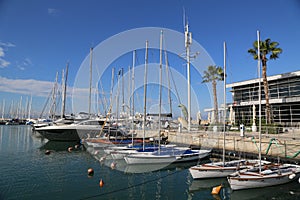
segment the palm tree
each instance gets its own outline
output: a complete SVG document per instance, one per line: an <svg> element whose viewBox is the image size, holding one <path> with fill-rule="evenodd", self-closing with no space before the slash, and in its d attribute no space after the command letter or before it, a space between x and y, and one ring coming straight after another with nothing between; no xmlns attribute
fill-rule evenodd
<svg viewBox="0 0 300 200"><path fill-rule="evenodd" d="M277 59L280 53L282 53L282 49L278 47L279 43L277 42L272 42L269 38L264 41L260 41L260 45L259 43L260 49L260 56L262 63L262 74L263 80L264 90L266 105L266 123L269 124L271 123L271 114L269 102L269 91L267 79L267 62L268 60ZM256 40L253 44L253 48L248 50L248 53L250 53L256 61L258 58L258 53L257 55L258 45Z"/></svg>
<svg viewBox="0 0 300 200"><path fill-rule="evenodd" d="M212 84L213 89L214 105L214 122L216 123L218 120L218 106L217 95L217 91L216 87L217 85L217 81L223 81L224 79L224 72L222 68L217 66L208 66L207 71L204 71L204 75L203 78L202 83L206 83L211 82Z"/></svg>

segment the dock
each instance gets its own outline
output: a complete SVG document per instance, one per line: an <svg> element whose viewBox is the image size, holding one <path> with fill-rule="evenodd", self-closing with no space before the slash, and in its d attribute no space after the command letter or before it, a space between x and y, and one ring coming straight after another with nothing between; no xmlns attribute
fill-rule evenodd
<svg viewBox="0 0 300 200"><path fill-rule="evenodd" d="M278 161L279 160L283 162L296 163L300 161L300 130L276 134L261 134L261 146L262 158L273 161ZM183 131L179 132L176 130L165 130L162 135L168 136L168 141L172 143L183 144L196 147L206 148L213 149L212 153L215 158L222 154L223 144L223 132L203 131L189 131L191 132ZM254 158L252 159L258 158L259 146L259 136L258 132L245 132L243 137L240 136L240 132L229 131L226 132L225 141L226 156L232 158L236 157L237 158L241 157ZM154 137L157 131L152 133Z"/></svg>

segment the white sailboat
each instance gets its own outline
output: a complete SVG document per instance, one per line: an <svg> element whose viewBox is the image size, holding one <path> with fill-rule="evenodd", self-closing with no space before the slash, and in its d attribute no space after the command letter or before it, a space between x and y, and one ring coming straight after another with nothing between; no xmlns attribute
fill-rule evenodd
<svg viewBox="0 0 300 200"><path fill-rule="evenodd" d="M130 145L121 147L117 146L110 146L105 149L104 148L105 153L110 154L114 160L118 160L122 159L127 155L131 154L144 153L152 153L152 152L157 150L157 144L156 146L151 144L146 146L145 136L146 120L146 105L147 85L147 75L148 55L148 41L146 41L145 58L145 63L144 84L144 106L143 125L144 123L143 130L143 136L142 145L134 145L133 134L132 137L132 141ZM136 52L134 50L133 59L133 69L134 71L135 63L135 54ZM134 118L132 118L132 135L133 133L133 128ZM132 85L134 85L134 81L133 80Z"/></svg>
<svg viewBox="0 0 300 200"><path fill-rule="evenodd" d="M163 164L161 163L170 164L176 162L184 162L188 161L197 160L208 156L211 151L209 150L193 150L189 148L173 146L168 148L161 148L160 139L159 140L159 145L158 150L153 152L154 153L142 154L130 154L124 157L125 160L127 164ZM163 33L161 30L160 43L160 63L159 78L160 82L159 87L159 128L158 133L159 131L159 139L161 135L161 126L160 122L161 116L162 92L162 47Z"/></svg>
<svg viewBox="0 0 300 200"><path fill-rule="evenodd" d="M261 79L260 74L261 70L260 53L260 40L259 31L257 31L257 35L258 47L257 51L258 59L258 67L259 97L259 154L259 167L253 169L243 170L237 172L228 176L227 178L229 183L232 190L240 190L245 189L266 187L271 186L283 184L290 182L299 178L300 176L300 166L292 164L279 164L267 165L262 168L261 159Z"/></svg>
<svg viewBox="0 0 300 200"><path fill-rule="evenodd" d="M223 139L223 153L222 158L224 159L220 162L217 162L209 163L193 166L189 168L189 171L193 178L194 179L198 179L217 178L226 177L231 174L241 169L253 168L254 166L258 164L258 160L237 160L229 161L225 162L225 146L226 124L226 44L224 41L224 96L224 113L223 120L224 118Z"/></svg>

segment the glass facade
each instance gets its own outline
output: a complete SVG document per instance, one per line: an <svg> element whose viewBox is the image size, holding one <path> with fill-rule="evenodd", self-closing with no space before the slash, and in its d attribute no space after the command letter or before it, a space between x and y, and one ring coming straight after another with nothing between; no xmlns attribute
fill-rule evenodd
<svg viewBox="0 0 300 200"><path fill-rule="evenodd" d="M296 72L268 77L270 106L271 108L271 114L273 123L280 124L284 126L300 126L300 71ZM241 82L240 83L228 84L232 88L231 92L233 93L233 107L235 114L235 123L238 124L242 123L246 125L251 125L253 122L253 104L255 107L255 113L256 119L258 115L259 97L259 85L258 80L249 81ZM262 118L263 120L265 117L265 96L264 91L263 82L261 82Z"/></svg>

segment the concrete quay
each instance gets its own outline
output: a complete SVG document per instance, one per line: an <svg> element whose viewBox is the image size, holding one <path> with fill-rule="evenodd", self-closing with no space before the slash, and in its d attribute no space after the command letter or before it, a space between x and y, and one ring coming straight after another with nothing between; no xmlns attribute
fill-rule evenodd
<svg viewBox="0 0 300 200"><path fill-rule="evenodd" d="M270 134L262 134L261 138L261 151L264 158L271 158L276 159L287 160L290 162L296 162L300 161L300 132L288 132L290 133ZM168 141L172 143L176 143L189 145L198 146L202 148L212 148L214 153L219 152L223 149L224 139L223 132L201 131L189 131L191 132L184 131L180 132L174 131L167 131L163 134L168 136ZM246 154L251 155L254 157L258 155L260 145L259 142L259 134L256 132L252 133L246 132L243 137L240 136L240 132L230 132L226 132L225 141L225 146L226 152L231 152L237 156Z"/></svg>

